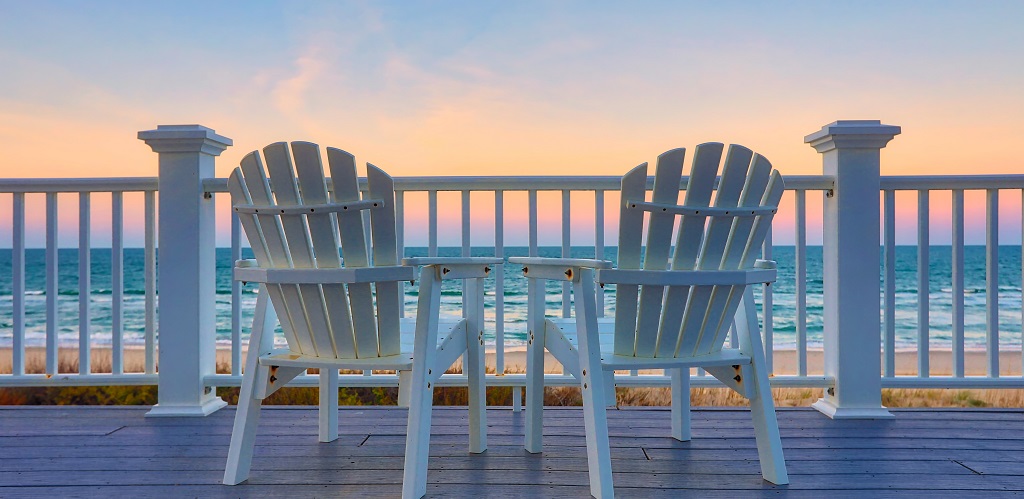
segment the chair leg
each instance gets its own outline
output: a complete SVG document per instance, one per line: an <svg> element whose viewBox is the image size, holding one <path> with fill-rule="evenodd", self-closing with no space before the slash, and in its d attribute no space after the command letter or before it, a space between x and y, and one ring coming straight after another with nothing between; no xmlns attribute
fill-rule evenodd
<svg viewBox="0 0 1024 499"><path fill-rule="evenodd" d="M773 402L769 380L753 297L752 287L748 286L743 298L744 302L737 314L736 326L742 350L752 358L750 368L755 385L750 402L756 441L763 479L780 486L789 483L775 408Z"/></svg>
<svg viewBox="0 0 1024 499"><path fill-rule="evenodd" d="M430 433L431 425L433 388L431 384L423 383L431 387L419 387L413 390L411 396L405 457L406 461L403 480L402 499L417 499L423 497L426 493Z"/></svg>
<svg viewBox="0 0 1024 499"><path fill-rule="evenodd" d="M424 266L420 273L420 286L413 357L414 363L409 388L410 396L402 493L403 499L419 499L426 494L433 393L433 383L429 380L428 369L436 368L437 328L441 288L435 266Z"/></svg>
<svg viewBox="0 0 1024 499"><path fill-rule="evenodd" d="M468 309L468 322L466 330L467 350L464 356L464 369L468 379L469 430L470 436L469 453L481 453L487 450L486 417L485 350L483 344L483 279L472 279L468 280L466 305Z"/></svg>
<svg viewBox="0 0 1024 499"><path fill-rule="evenodd" d="M576 302L576 318L579 346L584 417L588 458L588 465L591 494L598 499L614 497L614 492L608 431L606 399L607 393L605 372L602 368L600 346L597 324L593 269L582 269L578 278L573 284L573 295Z"/></svg>
<svg viewBox="0 0 1024 499"><path fill-rule="evenodd" d="M524 447L527 452L536 453L542 452L543 440L543 417L546 326L544 320L544 303L543 286L544 282L536 279L528 279L528 311L529 335L527 349L525 431Z"/></svg>
<svg viewBox="0 0 1024 499"><path fill-rule="evenodd" d="M671 434L672 438L682 441L689 441L691 438L691 423L689 377L689 368L675 368L669 370L671 381Z"/></svg>
<svg viewBox="0 0 1024 499"><path fill-rule="evenodd" d="M610 446L607 425L607 409L604 403L604 377L600 374L596 376L590 376L588 367L588 375L583 376L583 407L588 459L588 465L591 493L597 499L614 497L610 455Z"/></svg>
<svg viewBox="0 0 1024 499"><path fill-rule="evenodd" d="M240 392L223 481L224 485L236 485L248 479L254 450L255 438L260 414L262 400L256 397L258 388L266 385L269 381L269 369L259 365L251 374L247 373L243 378L243 385Z"/></svg>
<svg viewBox="0 0 1024 499"><path fill-rule="evenodd" d="M755 377L758 381L758 389L750 402L756 441L763 479L781 486L789 483L775 409L766 375L755 367Z"/></svg>
<svg viewBox="0 0 1024 499"><path fill-rule="evenodd" d="M273 345L273 327L276 320L276 315L269 301L266 286L262 285L256 304L240 394L235 417L223 481L224 485L236 485L246 480L249 475L254 448L256 430L259 419L262 400L257 394L266 393L270 375L269 368L259 365L260 354L269 353Z"/></svg>
<svg viewBox="0 0 1024 499"><path fill-rule="evenodd" d="M338 439L338 407L339 373L337 369L320 369L319 386L319 442L330 442Z"/></svg>

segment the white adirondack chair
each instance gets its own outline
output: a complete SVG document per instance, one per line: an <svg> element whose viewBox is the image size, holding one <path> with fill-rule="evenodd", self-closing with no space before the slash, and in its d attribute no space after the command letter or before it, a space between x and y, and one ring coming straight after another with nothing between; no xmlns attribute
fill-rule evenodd
<svg viewBox="0 0 1024 499"><path fill-rule="evenodd" d="M402 497L419 498L425 494L433 385L445 370L465 353L464 369L469 378L470 418L470 453L486 451L483 349L481 337L483 314L483 279L500 258L427 258L398 260L394 187L392 178L375 166L367 164L368 194L361 200L354 156L342 150L326 148L334 190L329 194L318 145L306 142L279 143L248 154L228 180L233 203L256 259L236 263L235 280L261 283L223 483L233 485L248 479L261 401L308 368L320 369L319 441L328 443L338 437L338 369L399 371L401 404L410 406ZM465 316L438 342L438 319L442 279L468 279ZM413 351L403 351L400 335L400 282L416 280L416 267L422 265ZM273 337L276 314L287 342L286 350L274 350ZM363 211L369 211L369 242L364 227Z"/></svg>
<svg viewBox="0 0 1024 499"><path fill-rule="evenodd" d="M522 264L529 281L529 319L526 451L542 451L543 375L544 349L549 350L582 385L591 492L597 498L614 496L605 405L614 405L614 370L665 369L672 379L672 438L690 440L689 375L692 367L702 367L729 387L749 399L763 478L778 485L788 481L751 285L776 280L775 262L757 260L785 185L766 159L738 145L729 146L713 206L711 200L724 146L710 142L696 147L682 206L678 202L685 149L670 150L659 157L651 201L646 201L647 163L632 169L622 178L618 268L612 270L610 261L513 257L509 262ZM575 304L575 334L544 317L544 280L571 281ZM614 332L602 346L596 312L595 279L600 285L616 284ZM723 348L734 318L739 348ZM673 251L670 241L677 215L680 219ZM646 249L641 246L646 224Z"/></svg>

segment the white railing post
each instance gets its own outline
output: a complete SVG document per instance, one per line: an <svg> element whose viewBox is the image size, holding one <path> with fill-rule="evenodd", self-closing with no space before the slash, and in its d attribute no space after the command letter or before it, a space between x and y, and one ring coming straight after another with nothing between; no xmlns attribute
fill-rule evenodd
<svg viewBox="0 0 1024 499"><path fill-rule="evenodd" d="M831 123L804 139L823 156L823 173L834 177L834 188L825 195L823 221L824 375L835 378L835 384L812 406L832 418L887 418L893 415L881 404L880 315L880 222L880 149L902 130L898 126L882 125L878 120L850 120Z"/></svg>
<svg viewBox="0 0 1024 499"><path fill-rule="evenodd" d="M218 135L211 129L196 125L159 125L156 130L140 131L137 136L159 154L158 257L159 402L146 416L206 416L227 404L204 384L204 376L215 374L215 243L214 197L204 193L203 179L215 177L215 157L232 144L231 139Z"/></svg>

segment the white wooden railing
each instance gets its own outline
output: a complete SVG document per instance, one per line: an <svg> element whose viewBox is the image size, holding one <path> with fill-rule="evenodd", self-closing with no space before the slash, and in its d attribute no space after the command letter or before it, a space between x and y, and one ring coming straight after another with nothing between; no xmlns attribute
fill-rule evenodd
<svg viewBox="0 0 1024 499"><path fill-rule="evenodd" d="M156 356L156 197L158 182L156 178L135 178L109 179L94 178L90 179L0 179L0 193L9 194L12 200L11 225L11 274L0 279L9 278L11 285L11 331L12 373L0 376L0 386L36 386L53 384L104 385L129 385L152 384L157 383ZM144 366L142 372L124 372L123 317L124 289L124 197L133 193L142 194L145 286L144 303ZM77 196L79 216L78 229L78 336L77 353L78 371L74 375L59 371L58 348L69 345L58 345L58 330L62 325L58 319L59 294L58 289L58 227L59 199L60 194ZM90 296L91 277L90 272L93 241L91 232L92 196L99 193L109 194L111 201L111 316L110 320L111 356L110 373L93 373L90 340L94 321ZM45 373L26 374L25 316L26 306L26 196L41 195L45 203Z"/></svg>
<svg viewBox="0 0 1024 499"><path fill-rule="evenodd" d="M953 176L893 176L881 178L883 201L883 331L884 375L882 385L888 387L977 388L1021 387L1018 376L1002 377L1000 373L1000 351L1000 341L999 308L999 204L1000 192L1019 195L1024 207L1024 175L957 175ZM929 289L932 284L930 280L931 200L946 196L950 199L951 261L951 344L952 376L932 376L930 364L931 333L930 320L930 301L919 297L929 297L929 293L918 293L917 308L917 376L897 376L895 366L896 341L895 336L897 307L895 298L896 240L896 191L914 192L917 197L917 290ZM985 292L986 302L985 325L985 376L967 376L965 366L965 226L965 192L984 193ZM1024 367L1024 346L1021 346L1020 363ZM1016 300L1024 300L1024 292Z"/></svg>
<svg viewBox="0 0 1024 499"><path fill-rule="evenodd" d="M796 372L776 372L772 385L826 388L820 410L834 417L883 417L888 414L880 403L880 387L955 387L1024 388L1022 376L999 376L998 275L998 191L1024 191L1024 175L980 176L879 177L878 152L899 129L872 122L837 122L806 139L823 154L824 176L786 176L785 206L774 226L792 229L795 255L794 308ZM241 288L234 282L231 295L231 373L216 374L213 361L213 307L197 298L212 296L213 275L189 275L187 268L173 269L178 275L160 279L163 296L185 296L192 301L164 302L157 328L156 301L156 248L157 224L157 179L0 179L0 195L12 196L12 374L0 374L0 387L75 384L160 384L160 402L153 415L206 414L224 404L212 394L211 387L239 385L243 332ZM605 209L617 200L618 177L397 177L400 236L412 231L404 223L409 214L426 212L428 253L436 256L439 245L438 218L459 217L459 243L465 256L486 237L473 226L470 215L480 208L478 198L493 205L493 255L507 257L506 237L525 239L531 256L542 248L540 227L561 223L556 243L566 257L573 247L587 246L598 259L606 256ZM919 300L917 314L920 326L917 375L895 375L895 191L919 192L919 290L930 286L928 270L929 196L934 191L952 191L953 310L951 351L954 367L953 376L930 376L929 300ZM162 248L161 260L175 257L201 265L213 265L213 204L227 208L226 180L213 178L213 160L231 141L201 127L162 127L139 135L160 154L160 191L190 194L160 197L160 217L195 230L162 235L161 240L175 243ZM964 190L986 191L987 301L987 375L968 376L964 368ZM145 369L139 373L124 373L120 298L122 294L124 193L143 192L145 244ZM57 245L58 192L79 196L79 373L57 373ZM90 373L91 312L89 298L90 235L91 193L111 193L112 360L110 373ZM46 197L46 374L27 374L24 370L26 195ZM807 316L808 203L817 208L819 198L824 219L825 310L820 317ZM492 298L497 375L488 375L489 385L523 386L523 375L505 372L506 305L502 272L497 272ZM824 371L809 369L807 324L812 319L824 322ZM851 301L849 289L881 289L882 324L871 324L870 301ZM771 363L774 325L772 288L764 287L764 341ZM394 374L343 375L341 383L353 386L397 385ZM660 386L668 383L667 377L632 373L616 378L621 386ZM237 219L231 219L231 258L240 258L243 245ZM575 241L572 236L581 219L593 224L593 241ZM506 222L525 209L526 235L511 234ZM558 210L541 211L538 199L553 195L562 197ZM550 375L549 385L571 385L571 377ZM464 384L462 376L446 376L439 385ZM160 331L160 377L156 370L156 330ZM693 385L718 385L711 377L696 376ZM594 210L581 216L572 203L591 204ZM883 250L883 277L877 282L878 258L880 244ZM298 377L294 385L316 385L314 377ZM569 316L568 289L563 289L563 316ZM181 327L181 316L197 321L195 326ZM763 251L771 259L771 236ZM858 319L853 325L842 319L848 315ZM526 204L506 200L525 197Z"/></svg>

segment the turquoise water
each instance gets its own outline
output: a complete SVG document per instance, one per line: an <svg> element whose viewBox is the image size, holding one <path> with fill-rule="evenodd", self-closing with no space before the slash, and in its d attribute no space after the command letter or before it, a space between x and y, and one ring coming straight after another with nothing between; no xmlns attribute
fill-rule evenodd
<svg viewBox="0 0 1024 499"><path fill-rule="evenodd" d="M1019 348L1021 341L1021 246L1001 246L999 250L999 313L1000 345L1004 348ZM933 245L930 250L930 343L935 348L949 347L951 337L951 247ZM898 348L913 348L917 341L917 248L908 246L896 248L896 335ZM967 348L983 348L985 344L985 255L983 246L967 246L965 250L965 338ZM773 249L779 272L777 283L773 285L774 340L776 348L794 347L795 343L794 247L781 246ZM110 249L93 249L90 293L92 342L96 345L109 345L111 341L111 306ZM58 337L61 344L78 345L78 258L76 249L63 249L59 251L58 306ZM125 249L124 254L124 339L127 344L142 344L144 329L144 300L143 249ZM26 252L26 344L43 345L45 338L45 250L29 248ZM526 315L526 282L518 265L504 265L506 342L523 343ZM821 247L807 247L807 342L813 347L821 345L822 323ZM228 342L230 337L230 249L217 249L217 334L219 342ZM0 249L0 346L10 346L12 342L11 249ZM459 284L452 282L444 286L442 313L451 316L459 315ZM243 338L247 333L256 296L254 285L243 288ZM552 282L547 289L548 314L561 314L561 286ZM489 323L486 328L493 342L494 324L494 277L488 279L486 312ZM406 286L405 302L409 311L414 311L417 287ZM614 314L613 286L605 288L608 315ZM594 248L574 248L571 257L594 257ZM540 256L561 256L561 248L545 247L540 249ZM505 256L527 255L526 247L508 247ZM460 248L440 248L439 256L460 256ZM406 249L406 256L426 256L426 247ZM493 248L473 248L473 256L493 256ZM605 258L615 261L617 249L610 247L605 250Z"/></svg>

